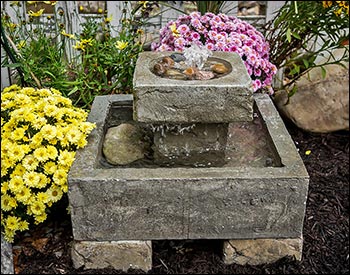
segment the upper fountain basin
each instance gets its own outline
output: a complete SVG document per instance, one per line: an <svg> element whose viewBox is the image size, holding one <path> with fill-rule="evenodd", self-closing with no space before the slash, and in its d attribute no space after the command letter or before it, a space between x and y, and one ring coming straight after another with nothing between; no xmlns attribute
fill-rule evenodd
<svg viewBox="0 0 350 275"><path fill-rule="evenodd" d="M238 54L230 52L214 52L210 58L212 62L217 62L228 67L228 72L212 79L191 80L173 79L157 75L154 71L154 64L164 57L168 57L177 52L165 51L163 52L144 52L140 54L136 64L133 83L134 91L134 120L141 122L156 123L224 123L238 121L252 121L253 117L253 95L252 82L243 62Z"/></svg>

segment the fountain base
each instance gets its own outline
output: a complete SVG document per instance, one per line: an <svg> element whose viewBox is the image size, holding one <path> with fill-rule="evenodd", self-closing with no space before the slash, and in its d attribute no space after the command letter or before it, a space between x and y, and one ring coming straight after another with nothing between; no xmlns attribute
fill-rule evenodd
<svg viewBox="0 0 350 275"><path fill-rule="evenodd" d="M185 166L161 167L155 163L145 166L103 166L102 145L107 128L129 120L132 115L133 96L127 95L99 96L95 98L88 120L96 123L97 127L90 135L88 145L77 152L75 161L72 166L68 177L69 185L69 198L74 240L80 242L147 241L165 239L219 239L228 240L279 239L292 239L301 240L309 180L307 172L290 136L285 127L269 96L264 94L254 94L256 118L260 127L256 128L247 122L238 125L233 122L228 128L235 132L242 131L242 135L231 136L227 141L228 145L236 144L231 151L232 159L223 166L211 167L191 167ZM255 143L258 148L260 143L270 150L263 150L260 155L249 158ZM266 158L271 158L274 165L266 165ZM264 137L254 141L254 137L258 137L264 132ZM237 138L243 140L237 144Z"/></svg>

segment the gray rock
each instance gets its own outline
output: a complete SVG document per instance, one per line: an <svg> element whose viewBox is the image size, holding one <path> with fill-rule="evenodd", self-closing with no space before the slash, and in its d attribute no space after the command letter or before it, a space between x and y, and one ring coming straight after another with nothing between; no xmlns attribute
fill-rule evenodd
<svg viewBox="0 0 350 275"><path fill-rule="evenodd" d="M146 153L146 149L145 144L142 140L143 133L141 129L134 125L126 123L123 123L118 126L109 128L107 131L103 145L103 152L107 161L114 165L123 165L128 164L140 159L144 158L144 154Z"/></svg>
<svg viewBox="0 0 350 275"><path fill-rule="evenodd" d="M1 235L1 274L14 274L13 258L12 249L12 245L5 240L2 234Z"/></svg>

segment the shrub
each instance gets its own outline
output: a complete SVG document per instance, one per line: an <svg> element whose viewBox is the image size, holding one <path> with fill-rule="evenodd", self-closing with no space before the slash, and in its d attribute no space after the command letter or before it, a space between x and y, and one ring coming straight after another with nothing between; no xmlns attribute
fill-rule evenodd
<svg viewBox="0 0 350 275"><path fill-rule="evenodd" d="M79 108L73 106L71 100L63 97L59 91L54 89L37 89L30 87L22 88L16 85L4 88L1 94L1 219L1 230L7 241L12 242L17 231L27 230L31 224L37 224L46 220L49 209L55 203L59 201L68 190L67 178L68 172L74 160L76 150L83 147L87 144L87 136L96 125L86 121L87 112Z"/></svg>
<svg viewBox="0 0 350 275"><path fill-rule="evenodd" d="M188 15L181 15L174 21L169 21L160 31L160 35L159 42L152 43L152 50L157 51L182 51L193 43L203 46L212 51L221 51L234 52L238 53L241 57L253 82L254 91L266 92L272 94L273 90L271 85L273 78L277 71L276 66L269 61L269 44L265 40L263 35L254 27L248 23L233 16L228 16L222 13L216 14L208 12L203 15L199 12L193 12Z"/></svg>
<svg viewBox="0 0 350 275"><path fill-rule="evenodd" d="M123 1L124 8L120 24L116 30L116 35L112 36L113 27L107 12L101 10L99 14L80 23L81 33L70 33L65 23L65 15L63 9L51 9L58 1L52 1L48 4L38 1L31 1L27 15L23 16L23 9L19 1L13 1L10 5L12 10L13 18L2 9L1 24L2 28L1 38L8 57L3 59L2 65L17 69L17 73L13 75L14 83L24 86L40 88L48 88L53 87L72 100L74 106L78 106L86 109L90 108L95 96L119 93L132 93L132 81L134 69L138 55L143 49L141 38L143 33L142 29L147 19L147 14L153 5L138 3L133 7L129 1ZM46 5L54 12L45 14ZM40 5L45 7L37 11ZM70 52L73 56L67 56ZM34 6L37 9L31 10Z"/></svg>
<svg viewBox="0 0 350 275"><path fill-rule="evenodd" d="M264 35L270 46L270 60L284 73L284 79L279 79L279 87L274 88L288 91L290 97L297 91L296 82L301 76L306 75L313 68L320 67L324 77L326 74L325 65L330 64L337 64L342 65L343 62L349 62L349 47L345 45L349 38L349 1L287 1L278 11L272 20L265 25ZM338 58L334 58L334 51L338 49L343 49L343 54Z"/></svg>

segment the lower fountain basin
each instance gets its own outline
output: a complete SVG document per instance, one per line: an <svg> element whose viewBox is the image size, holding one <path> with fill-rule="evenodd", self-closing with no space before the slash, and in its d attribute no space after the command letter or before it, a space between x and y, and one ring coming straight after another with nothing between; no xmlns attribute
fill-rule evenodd
<svg viewBox="0 0 350 275"><path fill-rule="evenodd" d="M77 151L76 157L68 176L69 188L68 192L74 239L79 240L104 241L132 240L181 239L243 239L266 238L301 238L303 225L309 180L307 172L296 148L269 96L264 94L254 94L256 124L259 128L246 124L231 124L229 129L232 131L231 142L236 142L235 133L249 129L245 140L242 135L239 150L244 151L237 156L237 152L231 152L230 160L221 166L211 167L199 167L179 166L163 167L156 165L105 166L102 151L102 145L107 128L115 124L127 121L132 117L133 95L121 95L99 96L95 98L88 120L98 125L89 136L87 147ZM266 158L272 159L275 165L266 165ZM253 146L261 146L260 150L252 150ZM254 142L255 135L262 137Z"/></svg>

